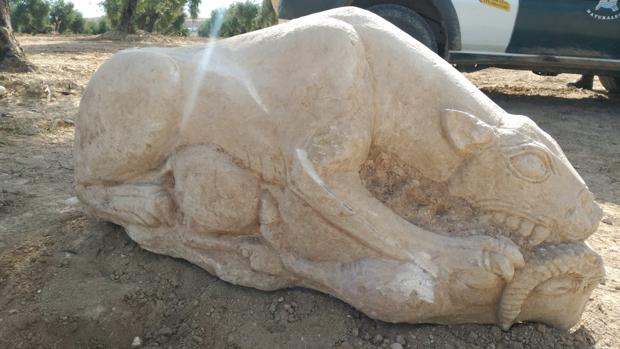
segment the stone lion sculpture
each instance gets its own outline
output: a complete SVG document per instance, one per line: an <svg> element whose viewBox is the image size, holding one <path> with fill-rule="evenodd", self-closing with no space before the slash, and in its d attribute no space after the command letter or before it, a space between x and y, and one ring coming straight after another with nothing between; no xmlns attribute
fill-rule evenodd
<svg viewBox="0 0 620 349"><path fill-rule="evenodd" d="M206 53L205 47L138 49L119 52L96 72L84 95L79 112L75 147L77 196L92 214L123 226L131 238L150 251L183 258L232 283L267 290L297 286L313 288L342 299L372 317L390 322L493 323L508 329L515 321L539 321L567 329L578 320L591 292L603 277L602 259L582 242L596 230L602 214L587 187L554 140L526 117L507 114L442 59L380 17L356 8L339 8L212 44Z"/></svg>

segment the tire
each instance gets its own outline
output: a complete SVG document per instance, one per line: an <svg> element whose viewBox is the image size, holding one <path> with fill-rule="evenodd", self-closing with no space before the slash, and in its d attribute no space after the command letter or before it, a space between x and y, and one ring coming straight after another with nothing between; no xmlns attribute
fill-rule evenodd
<svg viewBox="0 0 620 349"><path fill-rule="evenodd" d="M601 83L607 90L610 93L620 94L620 77L603 76L599 76L599 79Z"/></svg>
<svg viewBox="0 0 620 349"><path fill-rule="evenodd" d="M373 6L366 9L384 18L423 44L436 53L438 52L437 41L429 24L424 18L414 11L406 7L393 4L382 4Z"/></svg>

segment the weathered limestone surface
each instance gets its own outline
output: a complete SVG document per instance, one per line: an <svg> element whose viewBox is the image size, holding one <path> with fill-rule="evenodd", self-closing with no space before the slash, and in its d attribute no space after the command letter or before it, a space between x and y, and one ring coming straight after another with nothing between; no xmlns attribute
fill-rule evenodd
<svg viewBox="0 0 620 349"><path fill-rule="evenodd" d="M127 50L116 55L96 72L82 100L77 124L76 175L78 196L92 214L124 226L131 237L150 251L187 259L230 283L269 290L300 285L332 294L375 318L391 322L494 323L506 328L517 321L540 321L566 328L578 321L589 295L604 276L601 259L583 241L596 230L602 214L592 195L554 140L527 117L507 114L443 60L381 18L356 8L342 8L302 18L280 26L221 41L207 47Z"/></svg>

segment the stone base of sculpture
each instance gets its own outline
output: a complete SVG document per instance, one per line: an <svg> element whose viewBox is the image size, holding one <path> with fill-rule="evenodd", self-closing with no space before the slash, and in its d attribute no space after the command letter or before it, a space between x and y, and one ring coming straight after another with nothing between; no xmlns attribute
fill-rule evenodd
<svg viewBox="0 0 620 349"><path fill-rule="evenodd" d="M298 286L312 288L336 296L374 318L392 322L431 323L493 323L507 329L516 321L539 321L566 328L578 321L589 295L603 277L602 259L582 242L596 230L601 213L592 196L555 141L526 117L507 114L439 57L383 19L357 8L340 8L198 48L124 50L102 66L94 76L81 102L76 135L76 177L78 197L92 214L124 226L131 238L148 250L185 259L232 283L267 290Z"/></svg>

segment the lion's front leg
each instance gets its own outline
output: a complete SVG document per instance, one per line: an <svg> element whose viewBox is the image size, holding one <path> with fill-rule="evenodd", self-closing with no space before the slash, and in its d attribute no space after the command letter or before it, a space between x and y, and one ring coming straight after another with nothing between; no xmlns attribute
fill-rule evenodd
<svg viewBox="0 0 620 349"><path fill-rule="evenodd" d="M484 273L479 279L484 280L487 274L507 280L512 279L515 269L523 266L524 260L517 246L507 239L498 239L488 236L450 237L430 232L412 224L401 217L373 196L364 186L359 175L359 168L366 159L371 142L370 127L362 120L350 119L341 121L315 133L303 148L296 149L295 159L289 179L289 187L309 205L325 219L338 228L341 234L345 234L383 258L393 259L408 263L413 262L434 276L449 275L457 271L476 275Z"/></svg>

